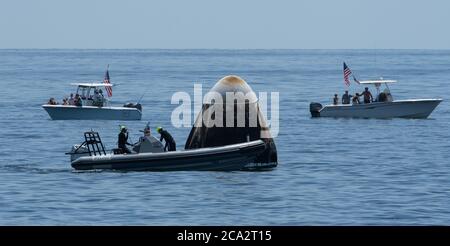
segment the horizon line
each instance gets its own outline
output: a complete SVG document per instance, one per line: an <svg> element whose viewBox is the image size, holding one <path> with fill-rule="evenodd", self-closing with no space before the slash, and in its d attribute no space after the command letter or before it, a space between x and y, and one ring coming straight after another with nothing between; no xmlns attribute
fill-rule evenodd
<svg viewBox="0 0 450 246"><path fill-rule="evenodd" d="M436 51L441 50L450 50L450 48L0 48L0 50L427 50L431 51L436 50Z"/></svg>

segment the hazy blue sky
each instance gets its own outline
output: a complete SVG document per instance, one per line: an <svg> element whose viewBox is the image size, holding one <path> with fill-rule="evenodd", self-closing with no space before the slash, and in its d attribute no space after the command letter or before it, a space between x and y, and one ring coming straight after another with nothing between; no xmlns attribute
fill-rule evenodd
<svg viewBox="0 0 450 246"><path fill-rule="evenodd" d="M317 48L403 48L450 49L450 1L444 0L315 0L306 1L298 0L221 0L166 0L162 1L140 0L72 0L0 0L0 48L224 48L298 48L302 49Z"/></svg>

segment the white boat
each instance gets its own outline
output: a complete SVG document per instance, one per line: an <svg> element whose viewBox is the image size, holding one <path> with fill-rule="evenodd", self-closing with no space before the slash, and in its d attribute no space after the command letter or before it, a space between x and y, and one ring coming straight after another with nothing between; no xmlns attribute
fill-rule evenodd
<svg viewBox="0 0 450 246"><path fill-rule="evenodd" d="M42 106L53 120L141 120L142 116L142 108L139 103L135 104L129 103L122 106L111 106L107 98L101 97L101 100L96 100L93 97L93 92L101 87L109 87L113 86L112 84L100 83L75 83L77 90L76 94L79 94L82 102L82 106L54 104L46 104Z"/></svg>
<svg viewBox="0 0 450 246"><path fill-rule="evenodd" d="M357 104L347 104L327 105L323 106L319 103L310 103L310 110L312 117L336 117L359 118L427 118L439 104L443 99L418 99L398 100L394 100L390 91L388 84L398 82L394 80L382 80L356 81L360 84L367 85L375 85L377 92L374 102ZM383 92L380 92L380 88L383 83L387 87Z"/></svg>

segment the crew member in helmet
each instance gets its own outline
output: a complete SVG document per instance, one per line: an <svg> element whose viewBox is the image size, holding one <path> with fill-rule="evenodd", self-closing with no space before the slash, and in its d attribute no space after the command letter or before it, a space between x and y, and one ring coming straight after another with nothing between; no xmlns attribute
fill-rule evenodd
<svg viewBox="0 0 450 246"><path fill-rule="evenodd" d="M157 127L157 132L161 135L160 139L161 143L164 138L165 142L165 145L164 150L171 151L176 151L176 144L173 138L169 132L165 130L161 127Z"/></svg>
<svg viewBox="0 0 450 246"><path fill-rule="evenodd" d="M125 146L128 145L130 146L133 145L128 142L128 131L126 127L127 126L121 126L121 130L118 136L118 148L121 149L122 153L130 154L132 152Z"/></svg>

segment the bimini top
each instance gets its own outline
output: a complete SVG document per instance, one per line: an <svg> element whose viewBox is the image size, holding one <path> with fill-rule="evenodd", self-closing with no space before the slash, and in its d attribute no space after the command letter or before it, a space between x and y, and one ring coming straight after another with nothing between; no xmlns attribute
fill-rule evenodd
<svg viewBox="0 0 450 246"><path fill-rule="evenodd" d="M114 84L100 83L71 83L71 85L75 85L81 87L98 87L102 86L107 87L112 87L113 85Z"/></svg>
<svg viewBox="0 0 450 246"><path fill-rule="evenodd" d="M359 84L374 84L391 83L395 83L398 81L394 80L386 80L380 79L382 80L373 80L359 81L355 81Z"/></svg>

